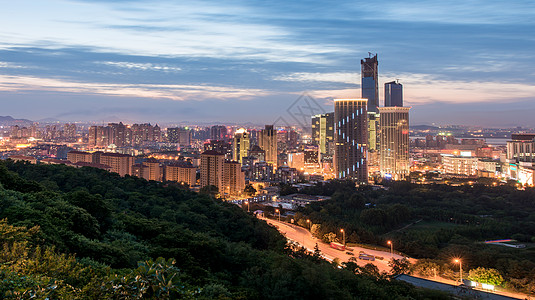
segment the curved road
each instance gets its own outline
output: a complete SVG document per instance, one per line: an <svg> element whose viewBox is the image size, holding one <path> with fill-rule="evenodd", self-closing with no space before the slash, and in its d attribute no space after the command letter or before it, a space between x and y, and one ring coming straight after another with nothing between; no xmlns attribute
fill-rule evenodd
<svg viewBox="0 0 535 300"><path fill-rule="evenodd" d="M260 217L268 223L276 226L281 233L289 240L293 241L313 252L316 244L317 244L321 252L325 258L331 261L335 258L337 258L342 262L347 262L352 257L357 258L358 265L363 266L366 264L371 263L378 267L380 272L389 272L391 268L387 265L392 253L384 251L374 250L358 247L352 247L353 256L345 253L347 252L331 248L329 244L325 244L321 240L314 238L309 231L301 227L284 222ZM383 257L385 260L380 260L376 259L375 261L361 260L358 257L360 251L376 256ZM394 258L398 259L404 257L394 253ZM413 264L415 259L410 259Z"/></svg>

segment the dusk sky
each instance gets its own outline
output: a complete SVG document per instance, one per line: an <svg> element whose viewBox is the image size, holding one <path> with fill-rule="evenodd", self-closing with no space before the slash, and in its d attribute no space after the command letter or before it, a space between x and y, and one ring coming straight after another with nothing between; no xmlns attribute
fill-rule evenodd
<svg viewBox="0 0 535 300"><path fill-rule="evenodd" d="M0 17L0 115L32 119L55 118L66 121L80 120L142 122L225 122L269 124L282 116L286 119L287 110L304 91L315 98L325 111L333 111L333 98L360 98L360 60L372 52L378 54L380 102L383 107L384 83L397 79L403 84L405 104L411 107L411 124L460 124L490 126L535 126L535 1L278 1L38 1L3 1Z"/></svg>

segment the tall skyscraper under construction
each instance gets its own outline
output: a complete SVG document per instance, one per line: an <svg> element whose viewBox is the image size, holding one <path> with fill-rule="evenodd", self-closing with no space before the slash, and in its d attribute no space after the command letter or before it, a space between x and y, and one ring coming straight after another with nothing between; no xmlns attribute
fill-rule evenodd
<svg viewBox="0 0 535 300"><path fill-rule="evenodd" d="M361 60L361 98L368 99L367 109L368 119L368 149L372 152L378 149L378 136L379 116L378 111L379 101L378 78L378 64L377 53L372 57L370 52L370 57Z"/></svg>

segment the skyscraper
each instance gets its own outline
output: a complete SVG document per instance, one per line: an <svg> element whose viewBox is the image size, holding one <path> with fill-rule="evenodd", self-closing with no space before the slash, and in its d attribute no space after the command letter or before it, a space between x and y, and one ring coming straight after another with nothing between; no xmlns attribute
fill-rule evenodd
<svg viewBox="0 0 535 300"><path fill-rule="evenodd" d="M249 143L249 133L243 128L239 128L235 133L233 143L233 160L239 162L241 165L242 161L242 158L247 156L248 154L250 141Z"/></svg>
<svg viewBox="0 0 535 300"><path fill-rule="evenodd" d="M367 109L368 119L368 150L374 152L378 147L378 132L379 120L378 109L379 103L378 80L378 63L377 54L372 57L370 52L370 57L361 60L361 98L368 99Z"/></svg>
<svg viewBox="0 0 535 300"><path fill-rule="evenodd" d="M363 183L368 183L367 158L368 127L367 108L367 99L334 99L335 110L334 114L335 130L335 172L336 178L342 178L354 180Z"/></svg>
<svg viewBox="0 0 535 300"><path fill-rule="evenodd" d="M312 141L314 145L318 145L321 156L332 156L334 152L334 112L329 113L314 115L312 118Z"/></svg>
<svg viewBox="0 0 535 300"><path fill-rule="evenodd" d="M378 113L377 107L379 106L378 81L378 65L377 54L372 57L370 52L370 57L361 60L361 80L362 98L368 99L367 109L368 113Z"/></svg>
<svg viewBox="0 0 535 300"><path fill-rule="evenodd" d="M399 83L395 81L385 83L385 91L384 95L385 99L385 103L384 106L387 107L403 107L403 99L402 84Z"/></svg>
<svg viewBox="0 0 535 300"><path fill-rule="evenodd" d="M277 167L277 133L274 129L273 125L265 125L265 129L261 130L259 137L259 145L265 152L265 160L268 164L272 164L274 169L278 168Z"/></svg>
<svg viewBox="0 0 535 300"><path fill-rule="evenodd" d="M210 139L213 140L227 140L227 129L225 126L221 125L215 125L211 127L210 132Z"/></svg>
<svg viewBox="0 0 535 300"><path fill-rule="evenodd" d="M380 107L380 170L382 177L391 178L395 180L399 180L409 175L409 113L410 107Z"/></svg>
<svg viewBox="0 0 535 300"><path fill-rule="evenodd" d="M224 155L212 150L208 150L201 154L201 168L200 184L201 188L210 185L216 186L219 190L220 193L223 193L223 173Z"/></svg>

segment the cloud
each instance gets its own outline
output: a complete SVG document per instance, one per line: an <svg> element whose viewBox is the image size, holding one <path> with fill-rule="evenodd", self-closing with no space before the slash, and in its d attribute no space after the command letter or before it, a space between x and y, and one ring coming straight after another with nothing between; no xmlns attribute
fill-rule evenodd
<svg viewBox="0 0 535 300"><path fill-rule="evenodd" d="M360 80L360 73L346 73L342 72L322 73L317 72L313 73L305 72L298 72L285 75L280 75L273 78L275 80L281 81L300 82L330 82L334 83L357 84Z"/></svg>
<svg viewBox="0 0 535 300"><path fill-rule="evenodd" d="M220 86L196 85L144 84L119 84L76 82L61 79L49 78L42 78L26 76L14 76L0 75L0 91L33 91L38 90L43 91L68 92L84 94L99 94L125 97L129 97L161 99L168 99L181 101L186 100L194 100L217 99L223 100L230 99L238 99L247 100L255 97L268 95L269 91L258 89L244 89Z"/></svg>
<svg viewBox="0 0 535 300"><path fill-rule="evenodd" d="M144 63L124 62L102 61L104 62L96 62L97 64L101 64L115 67L136 70L148 71L147 70L153 71L174 72L181 71L183 68L170 66L148 63Z"/></svg>

